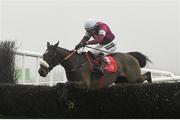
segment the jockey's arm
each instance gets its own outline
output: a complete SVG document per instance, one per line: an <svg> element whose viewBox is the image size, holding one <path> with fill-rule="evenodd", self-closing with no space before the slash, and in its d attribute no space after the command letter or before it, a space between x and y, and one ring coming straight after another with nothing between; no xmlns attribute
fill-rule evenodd
<svg viewBox="0 0 180 120"><path fill-rule="evenodd" d="M80 42L79 44L83 43L82 44L88 43L86 42L92 37L87 33L83 36L83 38Z"/></svg>
<svg viewBox="0 0 180 120"><path fill-rule="evenodd" d="M97 36L95 37L96 38L88 42L88 44L93 45L93 44L97 44L102 42L105 36L106 32L103 30L99 30L99 32Z"/></svg>

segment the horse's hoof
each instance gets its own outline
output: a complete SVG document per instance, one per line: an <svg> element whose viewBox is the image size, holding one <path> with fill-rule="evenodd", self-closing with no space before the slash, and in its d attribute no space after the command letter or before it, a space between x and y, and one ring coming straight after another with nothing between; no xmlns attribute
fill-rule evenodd
<svg viewBox="0 0 180 120"><path fill-rule="evenodd" d="M70 101L67 103L67 106L69 110L73 110L75 107L75 106L74 102Z"/></svg>
<svg viewBox="0 0 180 120"><path fill-rule="evenodd" d="M147 72L148 80L147 78L148 83L152 83L152 81L151 72Z"/></svg>

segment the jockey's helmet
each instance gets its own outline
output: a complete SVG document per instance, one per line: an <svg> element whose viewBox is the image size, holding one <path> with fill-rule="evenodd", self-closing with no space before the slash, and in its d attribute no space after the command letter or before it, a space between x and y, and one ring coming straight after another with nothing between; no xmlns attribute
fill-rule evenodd
<svg viewBox="0 0 180 120"><path fill-rule="evenodd" d="M84 24L85 31L86 30L93 30L91 29L95 28L96 24L96 21L93 19L90 18L86 20Z"/></svg>

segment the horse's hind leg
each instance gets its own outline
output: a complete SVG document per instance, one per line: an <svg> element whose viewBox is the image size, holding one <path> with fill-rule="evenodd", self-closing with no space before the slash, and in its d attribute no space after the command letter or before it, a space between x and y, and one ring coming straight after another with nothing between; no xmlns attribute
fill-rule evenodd
<svg viewBox="0 0 180 120"><path fill-rule="evenodd" d="M147 83L152 83L151 72L148 72L142 75L142 76L146 78L143 78L149 82Z"/></svg>
<svg viewBox="0 0 180 120"><path fill-rule="evenodd" d="M144 82L146 79L148 83L152 83L151 72L147 72L144 74L140 76L142 77L138 79L137 82L140 83Z"/></svg>
<svg viewBox="0 0 180 120"><path fill-rule="evenodd" d="M124 56L124 60L125 61L121 62L124 67L122 68L124 73L126 77L128 82L133 83L141 83L145 81L146 79L150 84L151 80L151 74L152 73L148 72L143 75L141 75L141 72L139 64L137 60L131 56L126 55Z"/></svg>

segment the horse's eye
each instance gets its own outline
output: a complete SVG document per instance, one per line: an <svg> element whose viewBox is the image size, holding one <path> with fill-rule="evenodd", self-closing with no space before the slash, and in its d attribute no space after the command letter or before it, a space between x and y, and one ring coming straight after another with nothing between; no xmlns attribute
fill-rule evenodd
<svg viewBox="0 0 180 120"><path fill-rule="evenodd" d="M50 54L49 57L51 57L55 54Z"/></svg>

